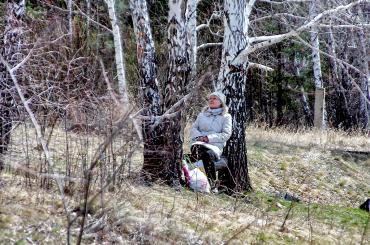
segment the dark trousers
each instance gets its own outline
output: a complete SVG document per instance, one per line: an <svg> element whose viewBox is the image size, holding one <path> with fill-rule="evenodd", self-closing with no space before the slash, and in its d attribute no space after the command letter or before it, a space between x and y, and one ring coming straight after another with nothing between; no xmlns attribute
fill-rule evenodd
<svg viewBox="0 0 370 245"><path fill-rule="evenodd" d="M212 187L216 179L216 172L214 162L217 158L216 154L211 150L201 145L193 145L191 148L191 154L190 159L193 163L194 162L202 159L206 173Z"/></svg>

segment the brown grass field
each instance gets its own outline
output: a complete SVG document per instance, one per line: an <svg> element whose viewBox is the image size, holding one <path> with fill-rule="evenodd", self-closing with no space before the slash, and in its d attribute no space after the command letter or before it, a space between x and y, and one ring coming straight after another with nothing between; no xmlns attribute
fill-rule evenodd
<svg viewBox="0 0 370 245"><path fill-rule="evenodd" d="M180 193L159 183L147 187L139 183L136 177L142 162L141 147L137 148L115 187L106 188L90 206L91 214L88 213L83 244L362 244L369 244L370 238L369 223L369 213L357 208L370 196L370 154L370 138L354 132L350 134L339 131L318 132L309 130L295 131L284 128L264 129L260 127L250 126L247 131L249 170L254 192L235 198L222 194L217 195L196 193L184 188ZM44 176L40 175L39 171L44 161L43 154L35 146L34 134L30 128L26 138L24 129L18 128L13 134L11 150L4 158L6 169L0 175L0 244L65 244L67 223L62 201L54 181L48 180L49 185L40 188ZM78 175L84 163L89 162L96 147L102 140L100 136L92 135L86 136L70 133L69 138L69 159L75 180L66 196L69 211L81 205L83 176ZM57 172L62 174L65 168L66 148L63 130L55 130L50 146ZM111 159L107 159L105 167L101 164L96 171L97 178L93 181L92 193L98 193L102 180L109 177ZM135 149L132 145L125 145L123 139L116 139L112 147L117 154L118 163L128 155L121 148ZM297 203L282 199L284 192L299 196L302 201ZM71 228L71 242L75 243L78 232L77 221ZM71 212L71 216L75 217L76 213Z"/></svg>

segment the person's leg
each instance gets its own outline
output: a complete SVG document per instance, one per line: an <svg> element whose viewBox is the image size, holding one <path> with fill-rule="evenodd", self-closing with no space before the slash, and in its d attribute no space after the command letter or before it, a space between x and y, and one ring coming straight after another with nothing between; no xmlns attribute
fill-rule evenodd
<svg viewBox="0 0 370 245"><path fill-rule="evenodd" d="M191 149L191 161L194 162L202 159L205 170L208 179L211 185L211 186L215 184L216 178L216 172L215 168L214 163L217 157L215 153L211 150L201 145L193 145Z"/></svg>
<svg viewBox="0 0 370 245"><path fill-rule="evenodd" d="M202 158L206 172L208 178L212 187L214 184L216 180L216 172L214 162L215 161L217 157L215 153L213 151L206 148L204 152L203 153Z"/></svg>

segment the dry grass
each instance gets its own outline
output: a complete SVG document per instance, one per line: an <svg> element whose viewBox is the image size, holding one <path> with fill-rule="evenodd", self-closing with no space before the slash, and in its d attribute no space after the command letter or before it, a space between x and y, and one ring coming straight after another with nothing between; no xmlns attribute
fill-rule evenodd
<svg viewBox="0 0 370 245"><path fill-rule="evenodd" d="M339 132L327 132L325 138L317 132L307 131L294 132L284 129L264 130L254 127L249 127L247 132L248 142L249 171L255 191L246 195L244 199L237 199L222 195L210 195L198 194L185 189L179 193L166 186L157 184L148 187L138 183L134 177L140 167L142 159L139 151L132 157L131 178L126 170L123 180L115 190L105 191L93 205L94 214L88 216L84 243L149 244L306 244L356 244L360 243L368 214L356 208L370 195L370 158L366 156L346 152L366 149L369 139L358 134L349 136ZM0 186L0 243L4 244L15 243L64 244L66 235L66 222L59 196L53 185L48 189L38 187L38 183L31 178L31 188L26 184L22 172L12 170L1 173ZM14 166L14 162L21 166L27 161L37 169L40 153L30 144L27 159L21 132L15 132L12 149L6 160L8 165ZM96 146L102 139L97 136L84 136L71 134L71 156L77 167L81 162L81 155L89 159ZM55 159L59 159L60 169L65 161L62 130L54 133L59 135L51 145ZM276 196L276 192L283 193L287 192L301 196L303 202L294 205L283 230L281 227L291 203ZM77 186L73 196L67 196L70 209L80 204L82 192ZM72 228L72 242L77 236L77 223ZM96 183L91 191L96 192L100 187ZM365 245L369 240L369 231L365 236ZM101 227L101 229L94 230L94 226ZM86 148L87 140L91 148ZM320 137L326 140L316 140Z"/></svg>
<svg viewBox="0 0 370 245"><path fill-rule="evenodd" d="M278 192L290 192L300 195L305 202L309 200L320 203L356 206L365 200L370 194L370 138L359 134L351 136L347 135L343 132L329 131L322 134L316 131L305 131L293 132L285 129L263 130L253 127L248 129L248 154L250 162L251 177L256 189L269 193Z"/></svg>
<svg viewBox="0 0 370 245"><path fill-rule="evenodd" d="M283 144L288 146L301 147L314 147L326 150L335 150L358 151L363 151L370 152L370 136L358 131L354 131L349 133L341 130L332 129L324 130L325 131L315 130L293 129L281 127L282 128L263 128L256 126L251 126L247 128L247 137L249 142L253 144L255 142L267 142Z"/></svg>

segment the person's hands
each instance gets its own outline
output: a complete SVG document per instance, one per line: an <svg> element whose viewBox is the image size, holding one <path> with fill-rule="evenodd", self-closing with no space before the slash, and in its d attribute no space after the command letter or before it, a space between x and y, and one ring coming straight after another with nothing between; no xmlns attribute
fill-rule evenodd
<svg viewBox="0 0 370 245"><path fill-rule="evenodd" d="M199 136L198 138L197 136L197 141L199 141L203 142L208 143L209 141L207 136Z"/></svg>

